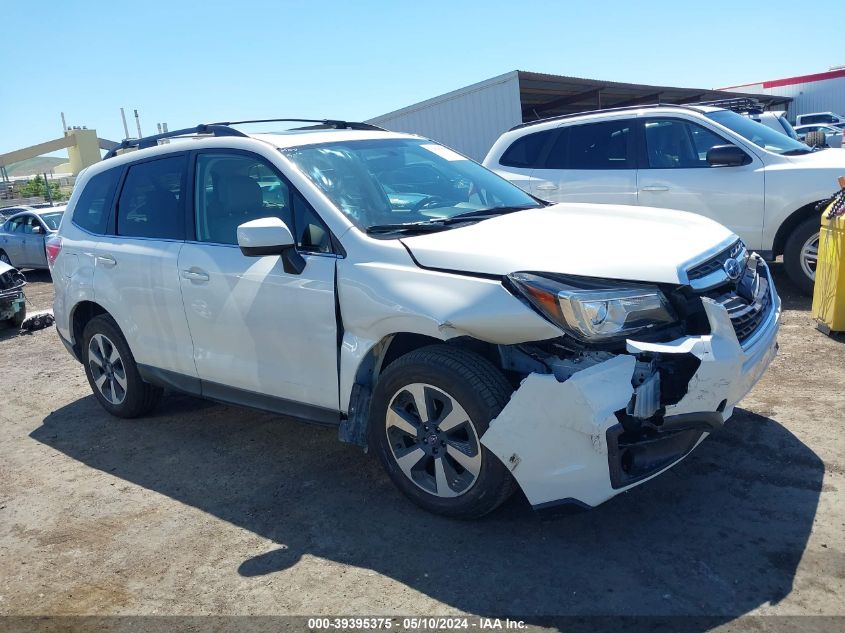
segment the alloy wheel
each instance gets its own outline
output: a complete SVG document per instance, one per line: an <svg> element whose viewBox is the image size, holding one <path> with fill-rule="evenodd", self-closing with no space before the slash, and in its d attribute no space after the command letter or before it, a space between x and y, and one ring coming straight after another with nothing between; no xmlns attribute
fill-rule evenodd
<svg viewBox="0 0 845 633"><path fill-rule="evenodd" d="M800 264L803 272L810 279L815 280L815 275L818 257L820 233L817 232L809 237L802 246L800 254Z"/></svg>
<svg viewBox="0 0 845 633"><path fill-rule="evenodd" d="M478 477L482 464L482 451L475 429L467 413L455 399L443 390L425 383L412 383L398 390L390 400L385 421L387 437L394 459L405 476L421 489L438 497L451 498L464 494L471 489Z"/></svg>
<svg viewBox="0 0 845 633"><path fill-rule="evenodd" d="M119 405L125 400L127 392L127 381L126 370L122 359L114 343L103 334L97 333L92 336L88 348L88 361L95 386L106 401L113 405Z"/></svg>

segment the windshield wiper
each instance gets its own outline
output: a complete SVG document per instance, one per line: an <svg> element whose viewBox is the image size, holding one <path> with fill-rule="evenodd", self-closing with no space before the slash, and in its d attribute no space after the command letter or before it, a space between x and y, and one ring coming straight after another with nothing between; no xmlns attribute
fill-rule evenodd
<svg viewBox="0 0 845 633"><path fill-rule="evenodd" d="M783 152L781 155L785 156L802 155L814 152L815 150L808 147L806 150L799 148L794 149Z"/></svg>
<svg viewBox="0 0 845 633"><path fill-rule="evenodd" d="M505 207L497 207L475 210L459 214L446 218L436 218L432 220L438 220L445 224L452 224L469 220L480 220L529 209L540 208L540 206L507 206Z"/></svg>
<svg viewBox="0 0 845 633"><path fill-rule="evenodd" d="M457 224L467 223L491 218L506 214L541 207L527 206L514 206L512 207L498 207L475 210L448 217L434 217L423 221L404 223L373 225L366 229L367 234L378 234L398 232L435 232Z"/></svg>
<svg viewBox="0 0 845 633"><path fill-rule="evenodd" d="M416 222L374 225L366 228L366 234L405 233L409 233L416 232L423 233L440 231L446 229L445 225L438 223L433 223L429 220L420 222Z"/></svg>

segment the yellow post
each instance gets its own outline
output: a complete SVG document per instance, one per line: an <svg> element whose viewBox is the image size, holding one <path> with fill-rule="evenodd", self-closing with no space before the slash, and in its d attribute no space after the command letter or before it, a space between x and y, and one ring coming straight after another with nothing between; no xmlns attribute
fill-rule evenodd
<svg viewBox="0 0 845 633"><path fill-rule="evenodd" d="M845 331L845 214L831 219L826 218L833 203L822 213L818 257L816 271L812 310L813 319L816 319L818 329L825 333ZM845 190L845 177L840 177L839 184Z"/></svg>

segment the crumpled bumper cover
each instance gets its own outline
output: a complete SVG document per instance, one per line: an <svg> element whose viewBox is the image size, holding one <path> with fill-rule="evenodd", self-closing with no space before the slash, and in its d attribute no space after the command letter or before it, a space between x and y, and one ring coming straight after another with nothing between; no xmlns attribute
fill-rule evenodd
<svg viewBox="0 0 845 633"><path fill-rule="evenodd" d="M758 381L776 354L781 305L773 286L771 312L755 334L744 346L739 343L726 309L710 299L702 298L711 326L709 335L683 337L667 343L627 342L628 352L576 373L562 383L551 374L529 374L507 404L480 439L509 469L535 509L567 502L594 506L661 473L682 459L715 428L731 416L734 407ZM652 442L649 448L630 453L615 413L626 408L634 391L631 381L636 361L635 354L649 353L662 355L691 354L701 361L689 382L686 394L676 403L665 407L664 424L666 429L673 429L674 436L662 435L663 444ZM625 472L625 459L647 462L645 475L629 463L629 472Z"/></svg>

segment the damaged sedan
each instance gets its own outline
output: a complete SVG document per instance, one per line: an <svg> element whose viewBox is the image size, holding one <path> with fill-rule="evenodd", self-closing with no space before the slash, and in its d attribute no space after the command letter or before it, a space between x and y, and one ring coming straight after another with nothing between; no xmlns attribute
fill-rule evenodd
<svg viewBox="0 0 845 633"><path fill-rule="evenodd" d="M142 147L90 167L79 179L57 236L48 241L47 252L56 288L55 313L60 339L81 363L100 405L118 417L148 414L168 389L338 427L339 438L374 452L397 487L422 508L453 517L479 517L493 510L519 486L535 509L568 502L592 507L667 470L722 426L776 354L780 302L765 262L726 228L699 215L644 207L543 203L462 155L427 139L337 120L278 134L247 134L234 124L214 124L168 134L197 136L190 142L155 146L158 138L125 141Z"/></svg>
<svg viewBox="0 0 845 633"><path fill-rule="evenodd" d="M0 320L8 323L13 327L19 329L26 319L26 303L23 289L26 284L26 279L22 273L8 264L0 261Z"/></svg>

